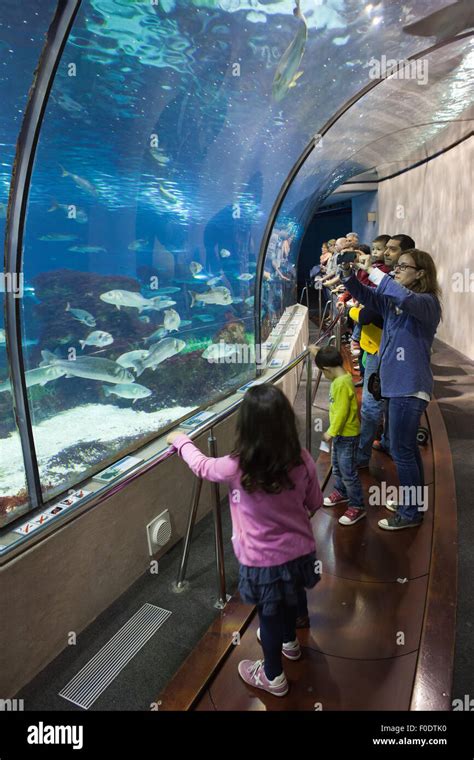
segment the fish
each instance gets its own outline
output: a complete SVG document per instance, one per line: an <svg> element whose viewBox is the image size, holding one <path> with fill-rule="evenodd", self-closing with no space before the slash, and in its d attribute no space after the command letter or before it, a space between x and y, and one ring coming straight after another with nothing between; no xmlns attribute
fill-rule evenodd
<svg viewBox="0 0 474 760"><path fill-rule="evenodd" d="M123 367L128 368L135 368L135 364L137 361L141 361L148 355L149 351L143 349L141 350L136 350L124 353L116 359L116 363Z"/></svg>
<svg viewBox="0 0 474 760"><path fill-rule="evenodd" d="M192 320L181 320L180 324L180 328L182 328L188 326L192 324Z"/></svg>
<svg viewBox="0 0 474 760"><path fill-rule="evenodd" d="M83 116L88 114L87 110L83 106L68 95L63 93L55 98L55 102L74 117L79 118Z"/></svg>
<svg viewBox="0 0 474 760"><path fill-rule="evenodd" d="M88 311L81 309L71 308L69 301L66 306L65 311L70 313L73 317L75 319L79 321L89 327L96 327L96 321L94 317Z"/></svg>
<svg viewBox="0 0 474 760"><path fill-rule="evenodd" d="M474 27L474 3L470 0L457 0L457 2L448 5L417 21L407 25L401 29L404 33L416 36L429 37L436 37L437 41L456 36L458 34L463 31Z"/></svg>
<svg viewBox="0 0 474 760"><path fill-rule="evenodd" d="M63 204L53 201L51 206L48 210L48 213L57 211L59 209L63 211L68 219L72 219L77 222L83 224L88 222L88 216L84 209L71 205Z"/></svg>
<svg viewBox="0 0 474 760"><path fill-rule="evenodd" d="M179 201L178 200L177 196L165 188L160 184L158 186L160 192L165 199L172 203L176 203Z"/></svg>
<svg viewBox="0 0 474 760"><path fill-rule="evenodd" d="M239 349L238 345L232 344L227 344L223 341L219 343L211 343L202 354L202 358L212 361L221 361L237 354L240 349Z"/></svg>
<svg viewBox="0 0 474 760"><path fill-rule="evenodd" d="M107 252L106 248L99 246L71 246L68 250L73 252L84 253L92 253L90 254L96 253Z"/></svg>
<svg viewBox="0 0 474 760"><path fill-rule="evenodd" d="M103 331L95 331L90 333L85 340L78 340L81 347L82 351L86 345L101 347L104 347L111 344L114 340L112 335L110 333Z"/></svg>
<svg viewBox="0 0 474 760"><path fill-rule="evenodd" d="M167 330L162 326L161 326L154 332L151 335L144 338L144 342L147 343L155 342L167 336L168 334L168 330Z"/></svg>
<svg viewBox="0 0 474 760"><path fill-rule="evenodd" d="M174 331L178 331L181 321L180 315L175 309L169 309L165 310L164 317L164 327L168 332Z"/></svg>
<svg viewBox="0 0 474 760"><path fill-rule="evenodd" d="M98 197L98 191L91 182L84 178L68 171L59 163L62 173L62 177L69 176L79 188L86 192L94 197Z"/></svg>
<svg viewBox="0 0 474 760"><path fill-rule="evenodd" d="M185 346L185 342L176 338L171 338L167 337L157 343L150 349L149 354L143 361L137 362L135 366L137 375L137 377L141 375L145 369L149 368L154 370L160 363L182 351Z"/></svg>
<svg viewBox="0 0 474 760"><path fill-rule="evenodd" d="M206 314L196 314L194 318L199 320L203 322L211 322L215 321L215 320L214 316Z"/></svg>
<svg viewBox="0 0 474 760"><path fill-rule="evenodd" d="M162 150L156 147L150 148L150 153L154 160L161 165L165 165L169 163L170 160L169 157L164 154Z"/></svg>
<svg viewBox="0 0 474 760"><path fill-rule="evenodd" d="M170 287L161 288L156 291L157 296L168 295L172 295L178 292L180 292L181 288L177 287L170 286Z"/></svg>
<svg viewBox="0 0 474 760"><path fill-rule="evenodd" d="M245 299L245 304L249 306L253 306L255 301L255 296L252 296Z"/></svg>
<svg viewBox="0 0 474 760"><path fill-rule="evenodd" d="M137 308L140 314L142 310L151 309L159 310L156 304L152 303L153 299L146 299L141 293L116 289L100 294L100 300L116 306L119 311L121 307L133 308ZM174 305L175 302L171 302L165 301L165 305ZM161 308L167 308L165 306Z"/></svg>
<svg viewBox="0 0 474 760"><path fill-rule="evenodd" d="M198 263L199 262L192 261L189 266L189 268L192 274L195 275L202 271L204 269L203 268L202 264Z"/></svg>
<svg viewBox="0 0 474 760"><path fill-rule="evenodd" d="M0 344L5 344L6 342L6 334L5 329L1 328L0 331Z"/></svg>
<svg viewBox="0 0 474 760"><path fill-rule="evenodd" d="M176 305L176 301L163 299L159 296L147 300L151 305L147 308L152 308L156 310L161 310L166 309L172 306Z"/></svg>
<svg viewBox="0 0 474 760"><path fill-rule="evenodd" d="M128 384L118 384L111 387L103 386L104 393L106 396L115 395L127 399L132 399L134 404L137 400L152 396L152 391L144 386L137 383L130 383Z"/></svg>
<svg viewBox="0 0 474 760"><path fill-rule="evenodd" d="M215 286L218 282L222 280L222 276L217 276L207 280L207 286L211 288Z"/></svg>
<svg viewBox="0 0 474 760"><path fill-rule="evenodd" d="M231 252L228 250L224 248L220 250L220 255L222 258L226 258L231 256Z"/></svg>
<svg viewBox="0 0 474 760"><path fill-rule="evenodd" d="M203 293L200 293L189 291L191 298L191 307L194 307L198 302L202 303L220 305L228 305L232 303L232 297L229 289L223 286L221 286Z"/></svg>
<svg viewBox="0 0 474 760"><path fill-rule="evenodd" d="M144 250L149 247L149 241L144 239L138 239L131 242L128 246L128 250L133 251L140 251Z"/></svg>
<svg viewBox="0 0 474 760"><path fill-rule="evenodd" d="M235 278L241 281L249 281L253 279L255 275L250 273L243 273L238 276Z"/></svg>
<svg viewBox="0 0 474 760"><path fill-rule="evenodd" d="M145 315L146 316L141 316L140 315L139 320L145 324L149 324L151 321L150 317Z"/></svg>
<svg viewBox="0 0 474 760"><path fill-rule="evenodd" d="M126 383L134 383L134 376L129 370L122 367L114 361L108 359L88 356L78 357L74 360L61 359L51 352L47 350L40 351L44 360L40 363L40 367L52 366L64 370L63 374L67 377L77 377L105 382L109 382L113 384Z"/></svg>
<svg viewBox="0 0 474 760"><path fill-rule="evenodd" d="M43 386L52 381L66 374L65 368L53 366L47 364L25 372L25 379L27 388L37 385ZM11 391L11 383L9 379L0 384L0 392Z"/></svg>
<svg viewBox="0 0 474 760"><path fill-rule="evenodd" d="M283 54L277 66L272 86L272 96L274 100L279 101L285 97L289 89L296 86L296 82L303 72L298 70L304 54L308 33L306 20L300 9L300 0L296 0L296 6L293 12L294 16L299 20L299 27L292 41Z"/></svg>
<svg viewBox="0 0 474 760"><path fill-rule="evenodd" d="M61 242L72 241L77 240L77 235L67 234L51 233L53 234L48 234L40 236L39 239L40 241L51 242Z"/></svg>

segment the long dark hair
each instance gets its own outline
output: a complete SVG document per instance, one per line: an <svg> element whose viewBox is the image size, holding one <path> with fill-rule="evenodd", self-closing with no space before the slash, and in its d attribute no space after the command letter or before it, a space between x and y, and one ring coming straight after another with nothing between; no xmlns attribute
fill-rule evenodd
<svg viewBox="0 0 474 760"><path fill-rule="evenodd" d="M237 438L233 456L238 457L242 475L241 482L245 491L250 493L259 490L273 494L295 487L288 473L292 468L303 463L294 412L288 400L281 390L271 384L258 384L247 390L240 408L237 423Z"/></svg>

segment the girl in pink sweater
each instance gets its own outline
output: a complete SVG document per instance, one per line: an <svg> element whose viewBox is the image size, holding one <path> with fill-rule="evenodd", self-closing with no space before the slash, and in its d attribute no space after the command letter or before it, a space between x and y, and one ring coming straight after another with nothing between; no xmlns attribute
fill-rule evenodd
<svg viewBox="0 0 474 760"><path fill-rule="evenodd" d="M320 580L315 553L316 549L310 519L323 502L313 459L307 450L300 447L293 408L281 390L270 384L257 384L247 391L240 407L237 423L237 440L232 454L216 458L205 457L186 435L178 431L171 433L167 439L197 476L215 482L228 483L233 532L232 539L234 551L240 564L239 593L244 602L257 605L260 625L257 635L262 644L264 659L255 661L244 660L239 663L238 672L245 682L277 696L284 696L288 691L288 683L282 667L282 653L287 659L296 660L302 656L296 634L297 610L306 606L306 588L311 588Z"/></svg>

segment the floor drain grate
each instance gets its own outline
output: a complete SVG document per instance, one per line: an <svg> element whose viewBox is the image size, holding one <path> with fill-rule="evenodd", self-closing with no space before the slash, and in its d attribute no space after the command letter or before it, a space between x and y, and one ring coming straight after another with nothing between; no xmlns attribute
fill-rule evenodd
<svg viewBox="0 0 474 760"><path fill-rule="evenodd" d="M156 632L172 613L162 608L146 603L122 627L72 679L59 693L61 697L84 709L88 709L139 651Z"/></svg>

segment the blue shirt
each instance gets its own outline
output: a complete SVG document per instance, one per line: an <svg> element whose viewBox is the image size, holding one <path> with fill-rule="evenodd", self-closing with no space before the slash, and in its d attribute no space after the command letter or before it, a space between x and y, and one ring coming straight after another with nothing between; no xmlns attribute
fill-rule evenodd
<svg viewBox="0 0 474 760"><path fill-rule="evenodd" d="M342 281L353 297L365 306L378 312L384 319L382 338L379 354L381 358L379 369L382 395L387 398L408 396L423 392L431 395L433 388L433 378L430 365L431 346L441 317L441 307L438 299L433 293L416 293L406 288L379 270L371 274L371 279L378 283L376 289L361 284L354 274Z"/></svg>

